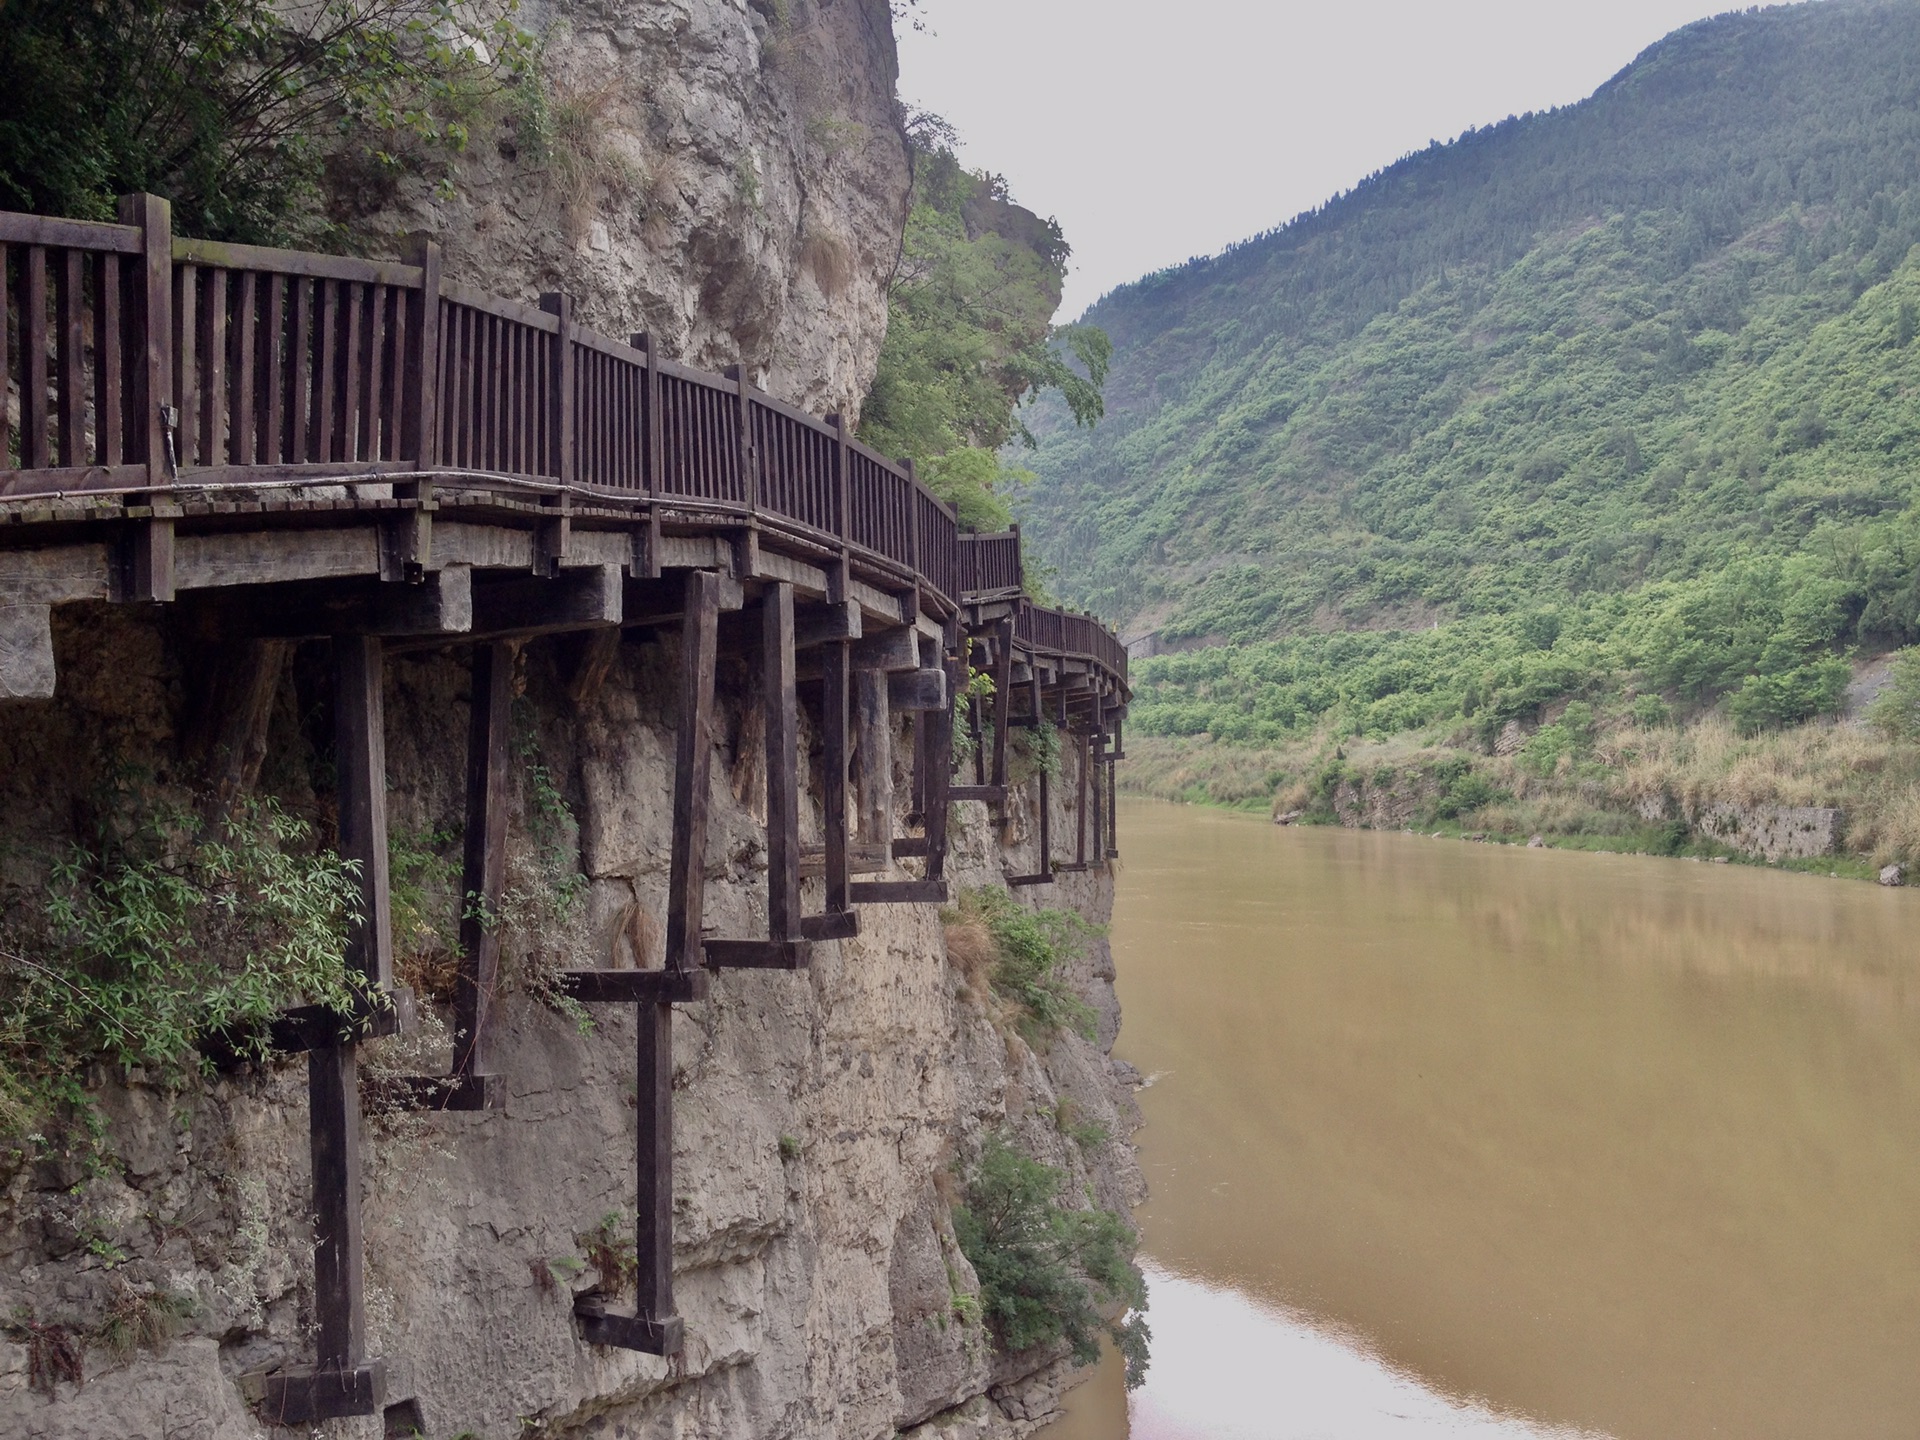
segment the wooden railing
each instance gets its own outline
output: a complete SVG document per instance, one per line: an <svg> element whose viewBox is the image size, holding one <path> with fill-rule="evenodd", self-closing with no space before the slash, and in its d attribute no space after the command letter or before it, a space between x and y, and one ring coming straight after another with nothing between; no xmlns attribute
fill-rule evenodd
<svg viewBox="0 0 1920 1440"><path fill-rule="evenodd" d="M0 381L19 398L0 417L0 498L412 474L458 476L462 484L538 484L775 524L842 547L958 602L973 595L1017 596L1022 584L1018 534L962 536L952 510L911 473L852 440L838 419L818 420L756 389L736 369L719 377L667 360L644 335L622 344L575 323L567 296L546 296L538 307L500 299L441 278L437 249L422 243L405 264L173 238L164 201L137 195L123 201L118 225L0 213ZM1031 644L1090 657L1124 678L1125 649L1093 620L1025 605L1019 634Z"/></svg>

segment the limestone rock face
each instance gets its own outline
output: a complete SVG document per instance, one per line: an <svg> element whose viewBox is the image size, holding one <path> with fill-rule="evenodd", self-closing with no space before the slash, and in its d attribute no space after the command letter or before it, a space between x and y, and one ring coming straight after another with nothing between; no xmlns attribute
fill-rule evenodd
<svg viewBox="0 0 1920 1440"><path fill-rule="evenodd" d="M597 1283L585 1238L608 1217L616 1234L631 1226L634 1191L634 1020L627 1006L596 1007L589 1029L539 997L539 977L559 966L656 964L664 918L677 642L630 631L606 685L579 707L564 697L558 642L530 645L519 670L508 890L526 900L559 874L584 874L571 902L506 932L496 1069L505 1077L505 1107L486 1115L381 1111L385 1076L445 1072L449 1013L428 969L412 975L430 1021L421 1034L362 1046L368 1347L389 1365L389 1395L429 1436L513 1440L528 1434L691 1440L914 1435L1008 1440L1054 1414L1064 1371L1057 1354L996 1357L978 1320L977 1283L952 1234L953 1169L994 1129L1070 1175L1066 1191L1120 1210L1142 1198L1131 1076L1106 1055L1120 1022L1105 942L1092 945L1070 978L1101 1019L1096 1042L1062 1034L1042 1054L1026 1046L949 960L939 914L930 906L865 906L858 939L819 946L804 973L726 972L675 1020L675 1270L687 1348L672 1361L583 1345L571 1319L572 1292ZM118 1297L164 1291L194 1302L170 1345L123 1355L89 1344L84 1389L30 1390L26 1347L0 1341L0 1435L261 1437L251 1403L260 1373L307 1358L312 1300L305 1069L296 1058L225 1075L172 1095L139 1076L100 1076L108 1158L98 1168L51 1159L0 1168L0 1310L96 1337ZM104 777L129 760L169 784L185 689L180 642L163 615L101 606L55 627L63 694L50 706L0 708L0 803L18 835L49 854ZM409 841L459 825L467 722L468 664L454 651L394 657L389 666L387 736L392 824ZM707 926L721 936L765 934L764 785L746 667L723 665L716 719ZM952 873L965 885L1034 870L1035 784L1016 786L1004 830L976 802L958 805ZM274 723L266 782L297 808L313 803L309 668L298 656ZM1089 872L1027 899L1106 919L1112 880ZM32 849L16 847L1 874L13 902L34 883ZM804 762L803 834L820 834L817 759ZM331 1423L325 1434L374 1440L379 1418ZM900 721L896 794L906 804L907 720Z"/></svg>
<svg viewBox="0 0 1920 1440"><path fill-rule="evenodd" d="M441 240L449 278L529 303L548 290L572 294L582 321L616 340L649 331L668 357L712 369L739 362L752 379L791 404L856 420L886 328L886 287L896 261L907 206L908 170L894 94L897 64L887 0L532 0L518 11L519 23L540 36L541 108L510 94L458 166L449 195L415 182L392 194L337 184L334 203L375 236L422 230Z"/></svg>

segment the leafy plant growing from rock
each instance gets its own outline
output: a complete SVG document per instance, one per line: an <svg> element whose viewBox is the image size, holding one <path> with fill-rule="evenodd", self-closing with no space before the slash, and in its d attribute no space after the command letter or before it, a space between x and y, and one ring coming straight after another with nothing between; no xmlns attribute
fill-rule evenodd
<svg viewBox="0 0 1920 1440"><path fill-rule="evenodd" d="M1025 909L1004 888L985 887L963 891L956 905L943 913L949 958L966 976L970 987L1004 1005L1014 1027L1028 1044L1043 1045L1055 1032L1070 1031L1091 1040L1098 1020L1093 1009L1073 991L1062 971L1100 931L1076 914L1064 909Z"/></svg>
<svg viewBox="0 0 1920 1440"><path fill-rule="evenodd" d="M165 1084L182 1084L208 1063L195 1047L217 1032L245 1054L264 1055L266 1023L295 1003L313 1002L346 1012L358 998L345 964L346 929L359 901L353 865L316 844L311 826L268 800L248 801L218 828L180 807L154 807L53 859L43 899L10 915L0 950L0 1133L20 1139L59 1111L90 1113L83 1081L87 1067L102 1061L141 1071Z"/></svg>
<svg viewBox="0 0 1920 1440"><path fill-rule="evenodd" d="M1104 1332L1125 1359L1127 1386L1136 1388L1145 1378L1150 1334L1144 1318L1147 1296L1143 1276L1132 1262L1133 1232L1118 1214L1099 1208L1074 1209L1060 1203L1066 1177L1060 1170L1024 1156L997 1135L989 1136L978 1160L965 1177L964 1198L954 1211L955 1234L980 1283L982 1313L997 1344L1009 1354L1066 1342L1077 1364L1091 1364L1099 1357L1098 1337Z"/></svg>

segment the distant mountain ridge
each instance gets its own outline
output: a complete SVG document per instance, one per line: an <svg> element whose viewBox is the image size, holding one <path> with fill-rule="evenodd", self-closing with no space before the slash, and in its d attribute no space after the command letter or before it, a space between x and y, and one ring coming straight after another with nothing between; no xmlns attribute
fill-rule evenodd
<svg viewBox="0 0 1920 1440"><path fill-rule="evenodd" d="M1420 628L1461 617L1511 615L1715 573L1756 556L1864 546L1912 511L1920 480L1920 348L1912 345L1920 280L1920 6L1910 0L1827 0L1720 16L1666 36L1581 104L1503 122L1407 157L1314 212L1226 251L1122 286L1088 312L1116 344L1103 424L1090 431L1043 421L1025 527L1065 598L1168 635L1244 640L1345 629ZM1862 594L1825 645L1913 640L1911 618L1889 599Z"/></svg>

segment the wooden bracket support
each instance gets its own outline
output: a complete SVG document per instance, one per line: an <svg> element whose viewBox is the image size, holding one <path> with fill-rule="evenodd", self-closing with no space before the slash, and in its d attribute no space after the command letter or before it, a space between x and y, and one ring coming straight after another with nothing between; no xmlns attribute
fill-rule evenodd
<svg viewBox="0 0 1920 1440"><path fill-rule="evenodd" d="M857 640L863 637L863 614L858 600L850 600L813 604L798 608L795 619L795 649L807 649L830 641L844 639Z"/></svg>
<svg viewBox="0 0 1920 1440"><path fill-rule="evenodd" d="M951 801L982 801L996 808L1004 806L1006 798L1006 786L997 784L962 786L949 786L948 797Z"/></svg>
<svg viewBox="0 0 1920 1440"><path fill-rule="evenodd" d="M715 969L728 968L746 968L796 970L807 968L810 962L811 940L802 938L787 940L736 940L710 939L703 942L707 967Z"/></svg>
<svg viewBox="0 0 1920 1440"><path fill-rule="evenodd" d="M624 1314L606 1309L603 1296L587 1295L575 1301L575 1314L582 1338L588 1343L663 1356L679 1353L684 1343L684 1324L676 1314L655 1319L647 1314Z"/></svg>
<svg viewBox="0 0 1920 1440"><path fill-rule="evenodd" d="M563 570L553 579L526 577L495 581L473 587L473 630L475 638L503 636L522 637L622 624L624 613L624 577L619 565L596 565Z"/></svg>
<svg viewBox="0 0 1920 1440"><path fill-rule="evenodd" d="M888 705L892 710L937 712L947 709L949 700L948 676L943 669L917 669L891 673L886 676Z"/></svg>
<svg viewBox="0 0 1920 1440"><path fill-rule="evenodd" d="M850 900L857 904L885 903L896 904L944 904L948 902L948 888L945 880L910 880L906 881L861 882L850 884Z"/></svg>
<svg viewBox="0 0 1920 1440"><path fill-rule="evenodd" d="M860 932L858 911L848 910L840 912L831 912L821 915L803 917L801 929L805 939L816 942L834 941L855 938Z"/></svg>
<svg viewBox="0 0 1920 1440"><path fill-rule="evenodd" d="M265 1395L257 1408L261 1419L271 1425L305 1426L329 1419L380 1414L385 1404L386 1378L384 1362L377 1360L365 1364L337 1369L301 1369L271 1373L265 1376Z"/></svg>

